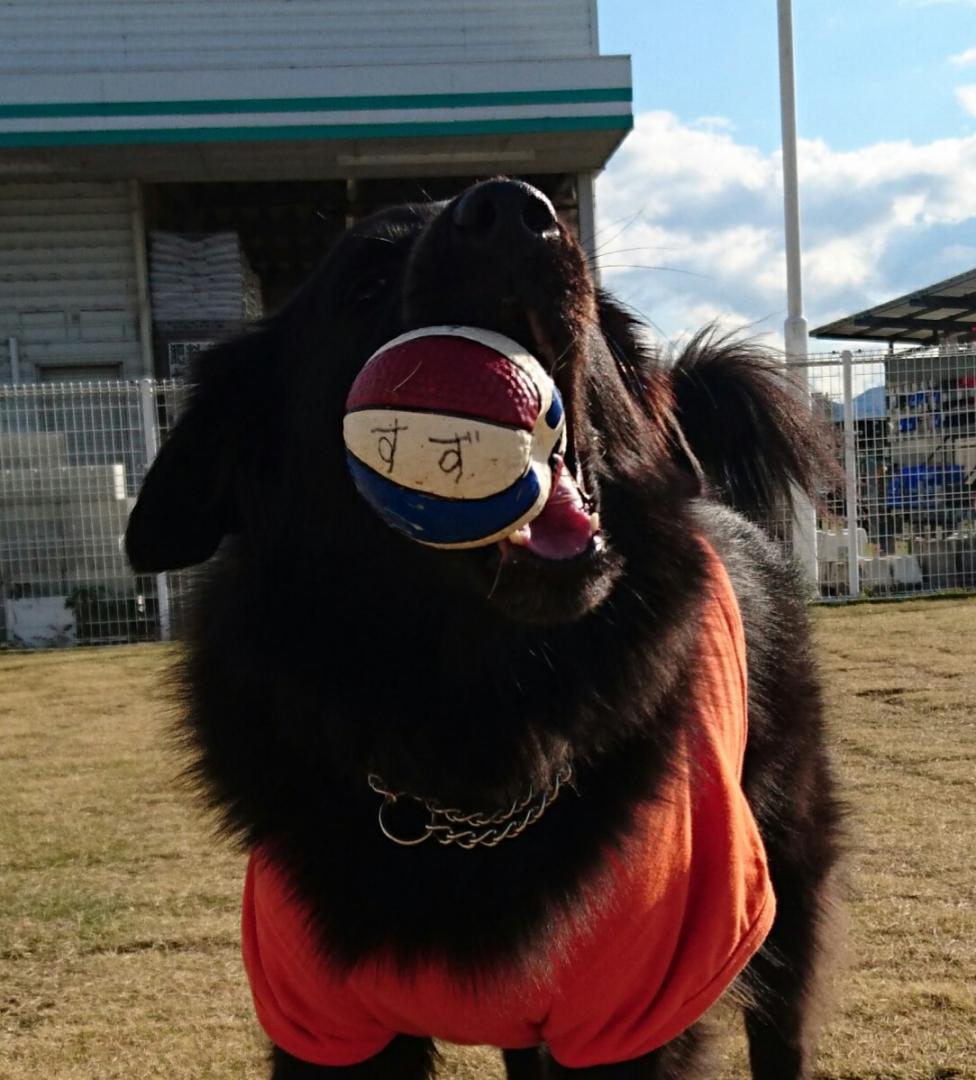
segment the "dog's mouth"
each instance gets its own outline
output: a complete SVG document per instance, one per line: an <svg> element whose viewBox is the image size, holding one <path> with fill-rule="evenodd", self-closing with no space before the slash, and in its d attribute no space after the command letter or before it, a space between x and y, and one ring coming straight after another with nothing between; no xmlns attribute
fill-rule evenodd
<svg viewBox="0 0 976 1080"><path fill-rule="evenodd" d="M553 475L550 495L541 512L533 519L497 544L504 560L525 553L549 561L568 561L596 553L604 547L599 515L595 510L593 498L587 494L578 463L576 475L572 473L565 457L555 456L551 464Z"/></svg>
<svg viewBox="0 0 976 1080"><path fill-rule="evenodd" d="M549 497L540 513L497 544L503 560L507 561L528 555L547 562L565 562L594 556L604 549L604 541L596 499L587 480L576 442L572 389L559 377L572 369L571 359L572 343L558 349L540 317L529 307L522 311L523 344L540 359L552 375L567 405L565 450L551 457L552 483Z"/></svg>

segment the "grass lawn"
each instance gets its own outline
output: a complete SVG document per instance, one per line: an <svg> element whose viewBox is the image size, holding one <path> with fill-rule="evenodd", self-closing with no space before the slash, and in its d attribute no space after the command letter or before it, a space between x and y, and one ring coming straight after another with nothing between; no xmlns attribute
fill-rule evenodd
<svg viewBox="0 0 976 1080"><path fill-rule="evenodd" d="M219 841L174 779L179 764L166 750L164 731L169 712L159 684L171 651L163 647L141 647L0 656L0 1079L5 1080L265 1079L263 1039L255 1024L238 954L238 908L243 859ZM840 765L854 814L848 965L836 977L838 1003L821 1048L821 1076L833 1080L976 1080L976 598L818 609L815 614ZM441 1075L458 1080L494 1080L502 1074L492 1051L450 1051ZM741 1039L730 1016L723 1077L744 1078Z"/></svg>

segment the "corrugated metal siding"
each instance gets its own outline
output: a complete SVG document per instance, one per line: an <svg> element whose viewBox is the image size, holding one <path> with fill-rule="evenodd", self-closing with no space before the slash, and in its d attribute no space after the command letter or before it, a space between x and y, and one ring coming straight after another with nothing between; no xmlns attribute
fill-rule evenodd
<svg viewBox="0 0 976 1080"><path fill-rule="evenodd" d="M138 331L137 281L128 185L124 183L32 181L0 183L0 379L10 380L7 338L18 338L22 381L33 381L38 365L78 363L90 366L120 363L128 376L141 374L141 353Z"/></svg>
<svg viewBox="0 0 976 1080"><path fill-rule="evenodd" d="M596 54L593 0L418 0L409 4L395 0L160 0L15 0L3 4L3 29L0 38L0 72L25 74L49 71L61 73L248 69L458 61L585 57Z"/></svg>

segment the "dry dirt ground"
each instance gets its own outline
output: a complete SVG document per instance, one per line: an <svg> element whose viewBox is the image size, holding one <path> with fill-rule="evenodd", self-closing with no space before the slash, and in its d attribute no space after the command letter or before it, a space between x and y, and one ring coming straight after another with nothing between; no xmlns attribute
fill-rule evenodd
<svg viewBox="0 0 976 1080"><path fill-rule="evenodd" d="M160 690L161 675L173 652L164 647L143 647L0 656L0 1079L5 1080L262 1079L264 1042L254 1023L239 960L237 921L242 859L219 840L174 779L179 763L165 748L166 705ZM815 614L839 764L854 813L848 962L836 978L837 1006L823 1040L819 1066L824 1080L976 1080L976 598L818 609ZM457 1080L497 1080L498 1059L490 1050L449 1051L440 1075ZM744 1078L741 1038L731 1014L721 1077Z"/></svg>

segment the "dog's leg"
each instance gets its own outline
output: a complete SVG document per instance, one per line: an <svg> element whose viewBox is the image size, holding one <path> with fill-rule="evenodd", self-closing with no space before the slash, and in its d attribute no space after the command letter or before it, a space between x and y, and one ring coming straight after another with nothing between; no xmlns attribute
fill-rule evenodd
<svg viewBox="0 0 976 1080"><path fill-rule="evenodd" d="M541 1047L532 1047L527 1049L511 1050L503 1050L503 1056L507 1080L543 1080L547 1075L545 1067L545 1060Z"/></svg>
<svg viewBox="0 0 976 1080"><path fill-rule="evenodd" d="M813 1073L816 1042L821 1024L834 944L833 909L839 905L839 822L841 811L833 796L830 774L822 770L807 814L794 817L785 827L764 830L770 870L777 901L777 915L766 942L745 971L742 982L746 992L745 1021L753 1080L809 1080Z"/></svg>
<svg viewBox="0 0 976 1080"><path fill-rule="evenodd" d="M371 1059L356 1065L340 1067L314 1065L298 1060L276 1046L272 1050L271 1058L272 1066L271 1080L428 1080L433 1076L437 1055L432 1039L397 1036L385 1049Z"/></svg>
<svg viewBox="0 0 976 1080"><path fill-rule="evenodd" d="M826 970L830 965L824 909L830 889L825 883L811 886L799 874L788 879L782 872L774 877L780 911L764 947L751 963L745 982L750 998L745 1010L745 1023L749 1046L750 1063L754 1080L808 1080L813 1074L815 1048L823 1013L822 995Z"/></svg>
<svg viewBox="0 0 976 1080"><path fill-rule="evenodd" d="M703 1080L712 1073L709 1067L711 1061L712 1031L706 1021L695 1024L666 1045L640 1058L618 1064L594 1066L580 1069L569 1069L550 1059L547 1080L571 1080L675 1080Z"/></svg>

